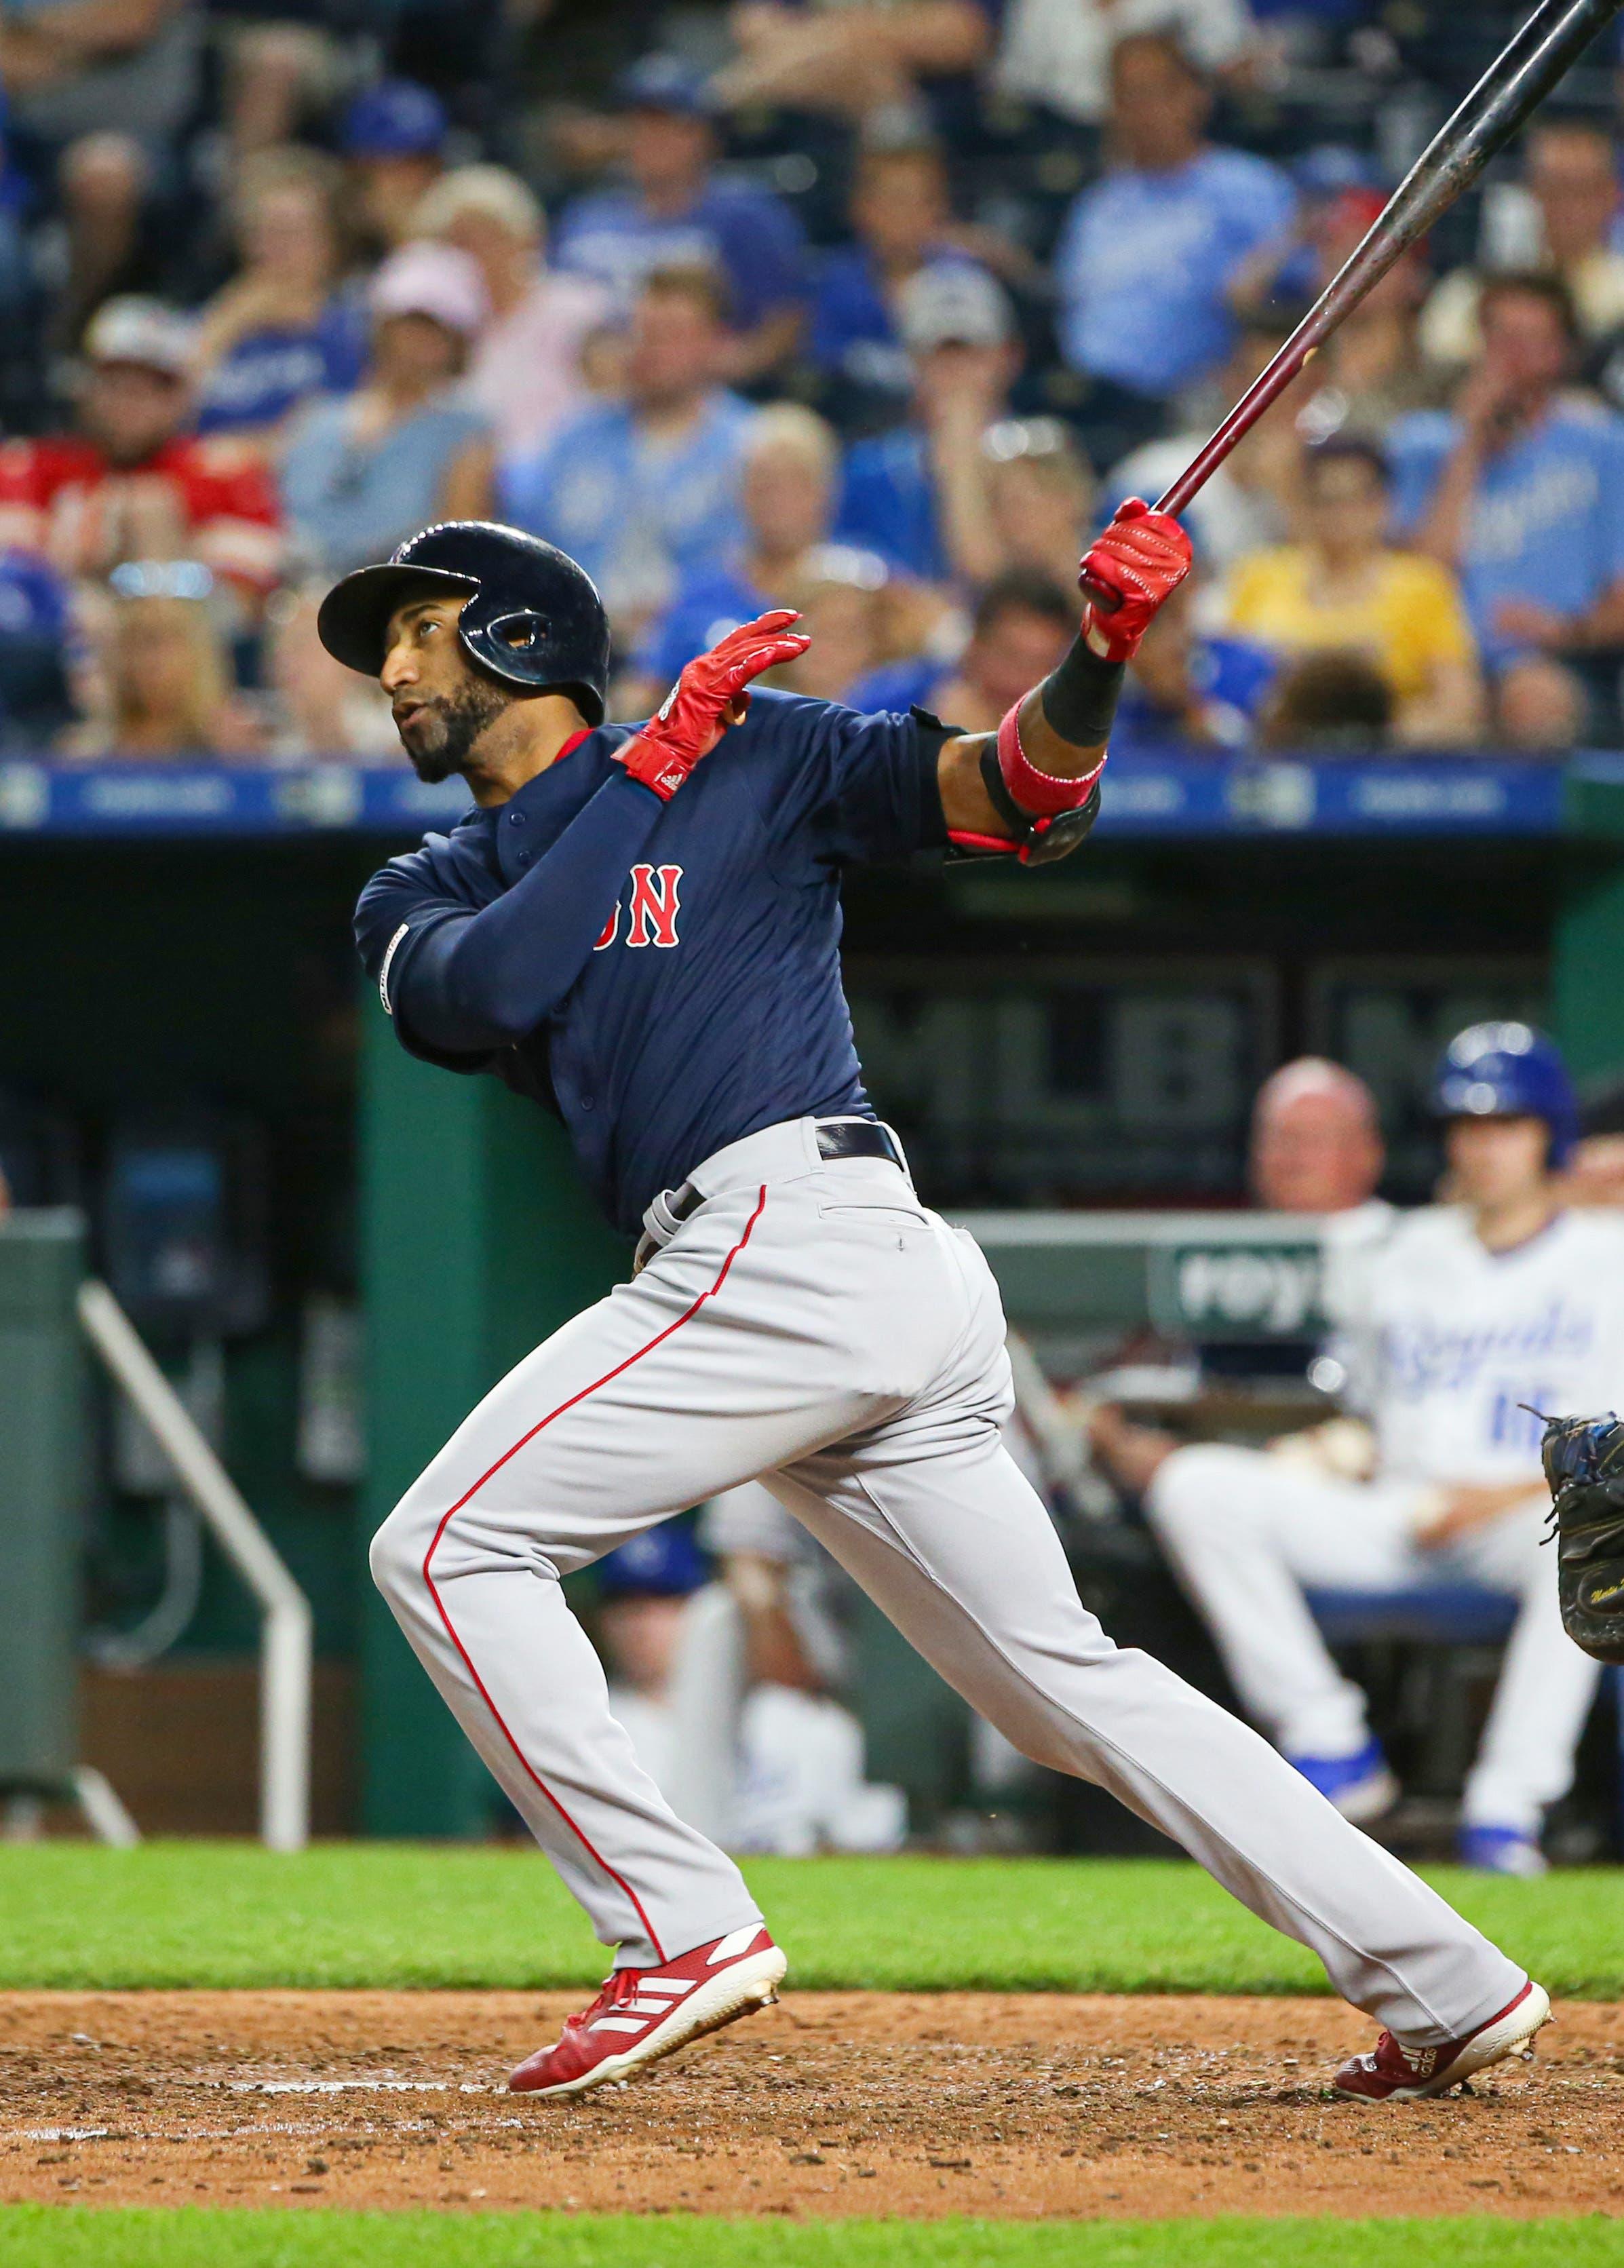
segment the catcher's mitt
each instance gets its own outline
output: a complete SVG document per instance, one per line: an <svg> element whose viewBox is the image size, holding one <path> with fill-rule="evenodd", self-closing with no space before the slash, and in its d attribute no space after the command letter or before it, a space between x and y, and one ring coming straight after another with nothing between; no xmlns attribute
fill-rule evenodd
<svg viewBox="0 0 1624 2268"><path fill-rule="evenodd" d="M1556 1537L1560 1610L1568 1634L1584 1652L1604 1663L1624 1664L1624 1425L1613 1412L1605 1418L1547 1418L1542 1442L1542 1462L1554 1499L1547 1537Z"/></svg>

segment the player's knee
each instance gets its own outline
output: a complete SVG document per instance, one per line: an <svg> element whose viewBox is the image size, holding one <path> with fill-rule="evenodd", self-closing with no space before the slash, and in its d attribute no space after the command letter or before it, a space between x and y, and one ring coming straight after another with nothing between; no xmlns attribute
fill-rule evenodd
<svg viewBox="0 0 1624 2268"><path fill-rule="evenodd" d="M387 1600L398 1599L414 1580L421 1581L426 1539L421 1534L421 1524L408 1498L397 1506L374 1534L369 1550L369 1567L374 1584Z"/></svg>
<svg viewBox="0 0 1624 2268"><path fill-rule="evenodd" d="M1145 1499L1145 1509L1154 1527L1177 1532L1193 1525L1209 1531L1215 1525L1245 1516L1258 1453L1224 1444L1194 1444L1174 1451L1158 1469Z"/></svg>

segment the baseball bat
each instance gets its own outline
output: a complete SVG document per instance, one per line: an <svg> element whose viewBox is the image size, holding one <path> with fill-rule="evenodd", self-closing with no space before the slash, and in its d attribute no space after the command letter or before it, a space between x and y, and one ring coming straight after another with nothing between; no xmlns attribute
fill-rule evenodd
<svg viewBox="0 0 1624 2268"><path fill-rule="evenodd" d="M1591 40L1624 9L1624 0L1545 0L1423 151L1351 256L1304 320L1155 508L1174 515L1182 512L1248 431L1300 373L1314 352L1412 245L1428 232L1558 84ZM1084 580L1084 594L1108 613L1120 603L1115 595Z"/></svg>

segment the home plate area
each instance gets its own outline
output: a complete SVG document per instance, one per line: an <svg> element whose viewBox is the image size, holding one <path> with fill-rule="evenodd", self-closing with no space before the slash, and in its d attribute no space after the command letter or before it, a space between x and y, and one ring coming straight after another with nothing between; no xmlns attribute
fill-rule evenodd
<svg viewBox="0 0 1624 2268"><path fill-rule="evenodd" d="M580 2004L578 1993L177 1992L0 1995L0 2200L595 2209L823 2215L1157 2216L1226 2213L1367 2213L1377 2189L1385 2214L1620 2213L1624 2207L1624 2010L1613 2004L1565 2002L1540 2038L1538 2063L1503 2066L1467 2097L1378 2109L1333 2098L1325 2082L1341 2058L1371 2042L1373 2027L1332 2000L1301 1998L790 1992L779 2006L694 2046L634 2085L561 2103L510 2096L505 2074Z"/></svg>

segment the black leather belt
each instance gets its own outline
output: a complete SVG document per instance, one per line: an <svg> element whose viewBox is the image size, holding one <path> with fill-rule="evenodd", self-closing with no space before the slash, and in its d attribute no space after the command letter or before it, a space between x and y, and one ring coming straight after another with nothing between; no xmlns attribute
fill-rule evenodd
<svg viewBox="0 0 1624 2268"><path fill-rule="evenodd" d="M906 1171L906 1160L890 1129L876 1121L858 1119L841 1119L817 1122L817 1141L820 1155L827 1160L859 1157L884 1158Z"/></svg>
<svg viewBox="0 0 1624 2268"><path fill-rule="evenodd" d="M906 1173L906 1160L891 1130L876 1121L858 1119L836 1119L816 1122L816 1137L819 1155L827 1161L856 1158L878 1158L893 1163ZM634 1275L671 1241L678 1227L704 1203L702 1192L689 1180L675 1190L657 1196L644 1214L644 1229L634 1259Z"/></svg>

